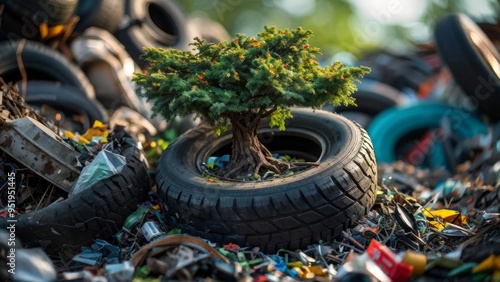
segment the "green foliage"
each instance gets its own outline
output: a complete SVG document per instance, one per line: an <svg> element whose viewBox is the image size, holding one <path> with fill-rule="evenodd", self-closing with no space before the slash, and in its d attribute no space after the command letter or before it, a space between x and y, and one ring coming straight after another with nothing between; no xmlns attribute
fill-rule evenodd
<svg viewBox="0 0 500 282"><path fill-rule="evenodd" d="M292 30L278 30L274 27L267 27L256 38L238 34L231 42L207 43L197 38L194 44L195 52L183 51L172 49L146 48L143 57L150 65L147 74L136 73L133 80L137 83L139 94L154 102L153 110L155 114L159 113L168 120L172 120L177 116L184 116L194 113L216 127L219 131L224 130L228 121L240 121L246 118L259 119L270 115L271 125L277 126L284 130L284 120L290 117L290 107L299 106L318 108L327 103L338 104L353 104L354 100L350 95L356 90L355 81L370 70L366 67L347 67L339 62L322 68L315 59L320 52L318 48L310 47L308 41L313 32L299 28Z"/></svg>
<svg viewBox="0 0 500 282"><path fill-rule="evenodd" d="M285 130L285 122L284 122L287 118L291 118L293 117L291 113L290 109L284 109L280 107L279 107L270 115L269 119L269 123L271 127L278 127L280 131L281 130Z"/></svg>

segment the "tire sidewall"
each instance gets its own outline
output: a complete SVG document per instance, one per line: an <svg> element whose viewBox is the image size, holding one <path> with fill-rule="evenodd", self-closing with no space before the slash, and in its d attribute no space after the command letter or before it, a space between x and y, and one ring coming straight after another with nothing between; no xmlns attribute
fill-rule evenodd
<svg viewBox="0 0 500 282"><path fill-rule="evenodd" d="M78 113L84 117L85 121L83 124L84 129L89 128L96 119L107 124L109 119L108 115L104 107L96 100L89 99L84 93L73 87L49 82L44 82L32 81L27 83L26 100L27 104L47 104L55 107L63 111ZM22 86L19 90L22 91Z"/></svg>
<svg viewBox="0 0 500 282"><path fill-rule="evenodd" d="M129 0L130 11L130 15L133 20L139 20L143 24L131 26L130 31L133 38L134 36L138 46L142 49L143 46L165 47L169 46L176 49L187 49L189 40L186 27L187 25L187 20L183 13L177 5L171 1L149 0ZM176 31L174 44L166 44L163 37L169 38L174 36L166 33L157 27L155 25L149 17L147 9L149 4L154 4L165 10L169 15Z"/></svg>
<svg viewBox="0 0 500 282"><path fill-rule="evenodd" d="M374 117L383 111L394 106L400 106L404 104L403 98L398 90L384 83L372 80L362 80L362 82L359 86L357 91L352 95L356 100L356 106L340 106L335 108L337 112L350 111L362 112Z"/></svg>
<svg viewBox="0 0 500 282"><path fill-rule="evenodd" d="M63 84L72 86L79 89L85 93L88 98L95 99L95 93L94 88L80 68L55 51L40 43L27 41L22 50L21 56L25 68L28 72L28 80L30 76L29 70L46 74L52 80L59 81ZM16 54L20 41L4 42L0 47L0 77L6 73L18 70L18 63L16 59Z"/></svg>
<svg viewBox="0 0 500 282"><path fill-rule="evenodd" d="M500 60L500 55L493 44L482 30L466 16L462 14L451 14L441 19L436 25L435 30L435 38L440 56L449 68L455 79L464 91L466 95L475 99L479 108L493 119L496 120L500 119L500 113L497 109L500 102L500 79L495 73L490 65L483 56L478 48L472 40L470 34L472 33L483 41L486 47L493 55L498 63Z"/></svg>

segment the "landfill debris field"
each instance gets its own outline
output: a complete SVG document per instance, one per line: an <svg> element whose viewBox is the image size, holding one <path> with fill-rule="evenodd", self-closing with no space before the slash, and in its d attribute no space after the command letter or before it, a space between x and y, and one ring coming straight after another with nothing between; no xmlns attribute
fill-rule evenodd
<svg viewBox="0 0 500 282"><path fill-rule="evenodd" d="M322 281L390 281L500 281L500 53L500 27L497 19L479 18L431 3L428 18L438 14L427 31L433 36L424 45L411 40L404 51L381 46L346 56L346 51L337 56L351 62L334 64L307 40L311 34L326 36L324 31L265 26L265 33L233 36L225 27L247 3L235 1L220 1L201 15L197 1L137 0L64 1L0 0L0 219L0 281ZM238 153L231 142L244 122L220 126L218 117L208 122L218 112L237 120L232 110L248 108L235 100L251 93L247 104L274 106L248 110L249 118L263 118L253 133L265 160L281 167L258 163L240 175L231 162ZM339 96L315 110L271 104L276 100L310 101L306 93L325 93L337 84L341 94L352 93L356 106ZM286 5L275 2L264 6L277 15L289 15L292 22L305 22ZM326 53L338 47L334 45L321 47ZM168 113L180 113L167 118L153 113ZM197 107L213 110L208 117ZM194 37L199 37L198 45L190 45Z"/></svg>

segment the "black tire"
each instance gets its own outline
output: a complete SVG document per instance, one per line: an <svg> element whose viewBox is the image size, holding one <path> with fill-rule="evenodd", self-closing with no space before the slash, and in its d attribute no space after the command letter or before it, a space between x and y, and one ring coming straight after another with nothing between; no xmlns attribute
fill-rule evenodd
<svg viewBox="0 0 500 282"><path fill-rule="evenodd" d="M4 0L6 6L19 17L21 18L25 17L32 23L38 26L45 22L49 26L64 24L71 16L73 16L78 4L78 0L21 0L23 1L15 0Z"/></svg>
<svg viewBox="0 0 500 282"><path fill-rule="evenodd" d="M94 121L98 120L106 124L109 120L108 115L104 107L96 100L91 100L85 96L85 94L77 89L69 86L66 86L51 82L28 81L26 89L26 102L30 105L35 105L39 106L44 105L48 105L65 113L73 114L77 114L84 117L82 128L65 128L72 131L78 131L82 133L87 129L91 127ZM20 93L23 93L22 84L19 83Z"/></svg>
<svg viewBox="0 0 500 282"><path fill-rule="evenodd" d="M139 58L143 53L143 47L158 47L167 48L167 47L184 50L188 50L189 43L194 39L188 27L186 16L175 1L167 0L126 0L125 9L125 18L115 35L120 42L124 45L127 51L137 64L142 68L147 68L147 62Z"/></svg>
<svg viewBox="0 0 500 282"><path fill-rule="evenodd" d="M360 60L359 64L370 67L372 71L364 77L367 79L375 80L389 85L401 91L411 89L414 91L418 91L421 84L427 80L432 75L434 71L418 54L411 53L403 54L395 54L384 50L381 50L368 54Z"/></svg>
<svg viewBox="0 0 500 282"><path fill-rule="evenodd" d="M130 143L131 137L121 139L120 143L123 147L121 154L126 157L127 164L120 173L98 182L77 194L40 210L16 216L16 234L26 247L42 247L49 255L59 252L70 254L81 246L88 244L94 238L110 239L121 228L126 217L136 210L137 205L145 201L149 188L149 179L144 153L136 147L135 141ZM0 227L5 228L9 224L5 218L0 218Z"/></svg>
<svg viewBox="0 0 500 282"><path fill-rule="evenodd" d="M87 28L91 26L98 27L113 33L118 27L124 15L125 7L124 0L96 0L92 1L79 1L77 10L77 14L80 18L75 27L75 31L82 32Z"/></svg>
<svg viewBox="0 0 500 282"><path fill-rule="evenodd" d="M19 40L23 38L30 40L37 41L41 41L41 37L40 33L39 28L32 23L26 18L21 18L17 16L11 11L5 6L0 16L0 41L7 41L5 40L15 41Z"/></svg>
<svg viewBox="0 0 500 282"><path fill-rule="evenodd" d="M369 126L369 121L385 110L395 106L400 106L404 104L404 100L399 91L389 85L373 80L363 79L361 84L359 84L358 89L352 96L356 99L356 106L342 106L334 107L330 105L324 108L326 110L330 110L346 116L350 118L349 114L352 112L365 114L370 119L365 121L362 123L354 118L354 120L359 123L365 128Z"/></svg>
<svg viewBox="0 0 500 282"><path fill-rule="evenodd" d="M270 130L266 120L261 124L259 136L268 149L275 153L300 156L310 161L320 160L319 166L296 175L271 181L251 182L209 181L200 174L200 163L215 152L223 154L230 152L231 132L225 132L218 138L206 124L184 133L165 150L158 163L156 178L159 196L166 201L172 225L186 232L220 244L235 243L241 246L260 247L262 251L272 253L281 248L292 249L303 248L320 240L331 241L371 208L375 200L377 168L370 140L364 129L342 116L324 111L304 109L293 109L293 119L287 120L287 131Z"/></svg>
<svg viewBox="0 0 500 282"><path fill-rule="evenodd" d="M436 24L434 34L439 53L441 57L453 75L454 79L462 89L473 101L478 107L478 111L487 115L494 121L500 120L500 111L497 110L500 106L500 55L496 48L490 40L478 26L469 18L463 14L450 14L440 19Z"/></svg>
<svg viewBox="0 0 500 282"><path fill-rule="evenodd" d="M26 41L22 51L21 56L24 67L26 71L28 80L37 80L58 81L62 84L72 86L82 91L91 99L95 99L95 92L93 87L81 69L72 63L65 57L56 51L40 43L30 41ZM0 76L7 82L19 82L22 78L16 56L19 45L21 41L13 41L0 44Z"/></svg>

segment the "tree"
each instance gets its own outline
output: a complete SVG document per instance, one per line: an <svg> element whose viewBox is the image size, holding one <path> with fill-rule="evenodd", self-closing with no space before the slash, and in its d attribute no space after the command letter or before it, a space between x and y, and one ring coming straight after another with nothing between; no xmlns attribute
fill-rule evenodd
<svg viewBox="0 0 500 282"><path fill-rule="evenodd" d="M285 130L285 120L292 117L289 109L294 106L311 107L317 109L327 103L338 104L353 104L354 100L350 95L356 90L355 81L370 70L366 67L347 67L338 62L322 68L315 59L320 49L311 47L308 42L313 32L299 28L292 30L278 30L274 27L267 27L256 38L238 34L231 42L207 43L197 38L193 44L196 52L183 51L171 49L146 48L143 56L150 64L147 74L137 73L133 79L138 85L138 94L153 102L153 112L161 115L168 120L172 120L177 116L185 116L193 113L202 118L215 128L217 134L227 129L228 122L232 124L233 141L231 159L227 167L218 172L219 176L234 178L238 176L257 175L260 169L267 169L277 173L289 168L289 164L274 158L257 137L259 125L262 119L269 117L270 125Z"/></svg>

